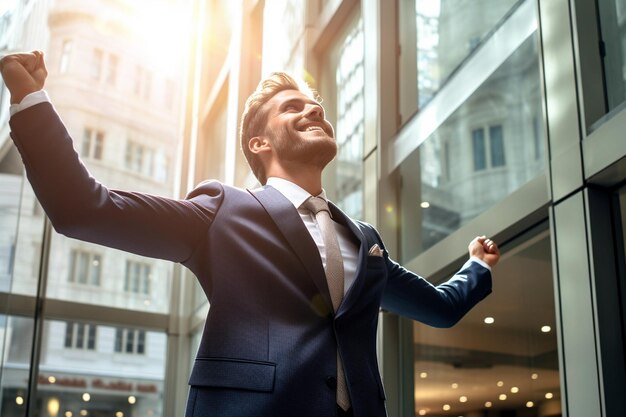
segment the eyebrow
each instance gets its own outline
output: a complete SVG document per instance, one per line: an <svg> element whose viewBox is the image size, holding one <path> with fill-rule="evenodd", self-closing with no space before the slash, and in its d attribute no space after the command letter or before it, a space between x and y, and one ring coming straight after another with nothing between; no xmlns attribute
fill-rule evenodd
<svg viewBox="0 0 626 417"><path fill-rule="evenodd" d="M287 106L291 104L312 104L321 107L320 103L312 99L294 98L293 98L284 102L280 105L279 109L283 109Z"/></svg>

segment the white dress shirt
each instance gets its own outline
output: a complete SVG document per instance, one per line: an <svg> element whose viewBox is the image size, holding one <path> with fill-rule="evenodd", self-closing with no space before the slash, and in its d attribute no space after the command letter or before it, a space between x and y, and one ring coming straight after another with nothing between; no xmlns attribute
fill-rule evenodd
<svg viewBox="0 0 626 417"><path fill-rule="evenodd" d="M324 244L321 233L315 215L309 210L300 206L312 195L296 184L287 180L276 177L269 177L266 184L271 186L277 190L291 202L297 210L306 227L317 246L324 268L326 265L326 253ZM342 255L344 263L344 296L355 280L358 261L358 245L354 242L351 231L344 226L334 221L335 228L339 245ZM321 194L317 196L327 201L324 189Z"/></svg>

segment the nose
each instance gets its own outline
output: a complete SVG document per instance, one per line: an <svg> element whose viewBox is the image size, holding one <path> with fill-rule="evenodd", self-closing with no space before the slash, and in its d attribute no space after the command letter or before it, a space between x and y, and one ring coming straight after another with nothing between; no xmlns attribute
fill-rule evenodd
<svg viewBox="0 0 626 417"><path fill-rule="evenodd" d="M304 113L305 117L310 118L318 118L323 120L324 118L324 112L321 106L316 104L307 104L305 108Z"/></svg>

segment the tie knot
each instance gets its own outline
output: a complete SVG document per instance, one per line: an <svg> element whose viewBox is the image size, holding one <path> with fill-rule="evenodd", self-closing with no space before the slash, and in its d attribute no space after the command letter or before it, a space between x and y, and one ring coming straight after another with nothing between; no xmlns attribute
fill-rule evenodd
<svg viewBox="0 0 626 417"><path fill-rule="evenodd" d="M303 203L303 207L304 207L310 211L315 215L322 211L326 211L330 213L329 208L327 201L321 198L317 197L311 197Z"/></svg>

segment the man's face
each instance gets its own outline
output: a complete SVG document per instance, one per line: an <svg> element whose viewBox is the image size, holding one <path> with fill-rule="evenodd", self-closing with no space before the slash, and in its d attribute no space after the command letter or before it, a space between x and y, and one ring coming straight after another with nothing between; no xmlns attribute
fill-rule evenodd
<svg viewBox="0 0 626 417"><path fill-rule="evenodd" d="M323 169L335 156L337 152L337 147L332 126L325 118L323 108L319 103L297 90L282 90L275 95L266 103L267 119L265 134L269 139L276 156L280 161L313 164Z"/></svg>

